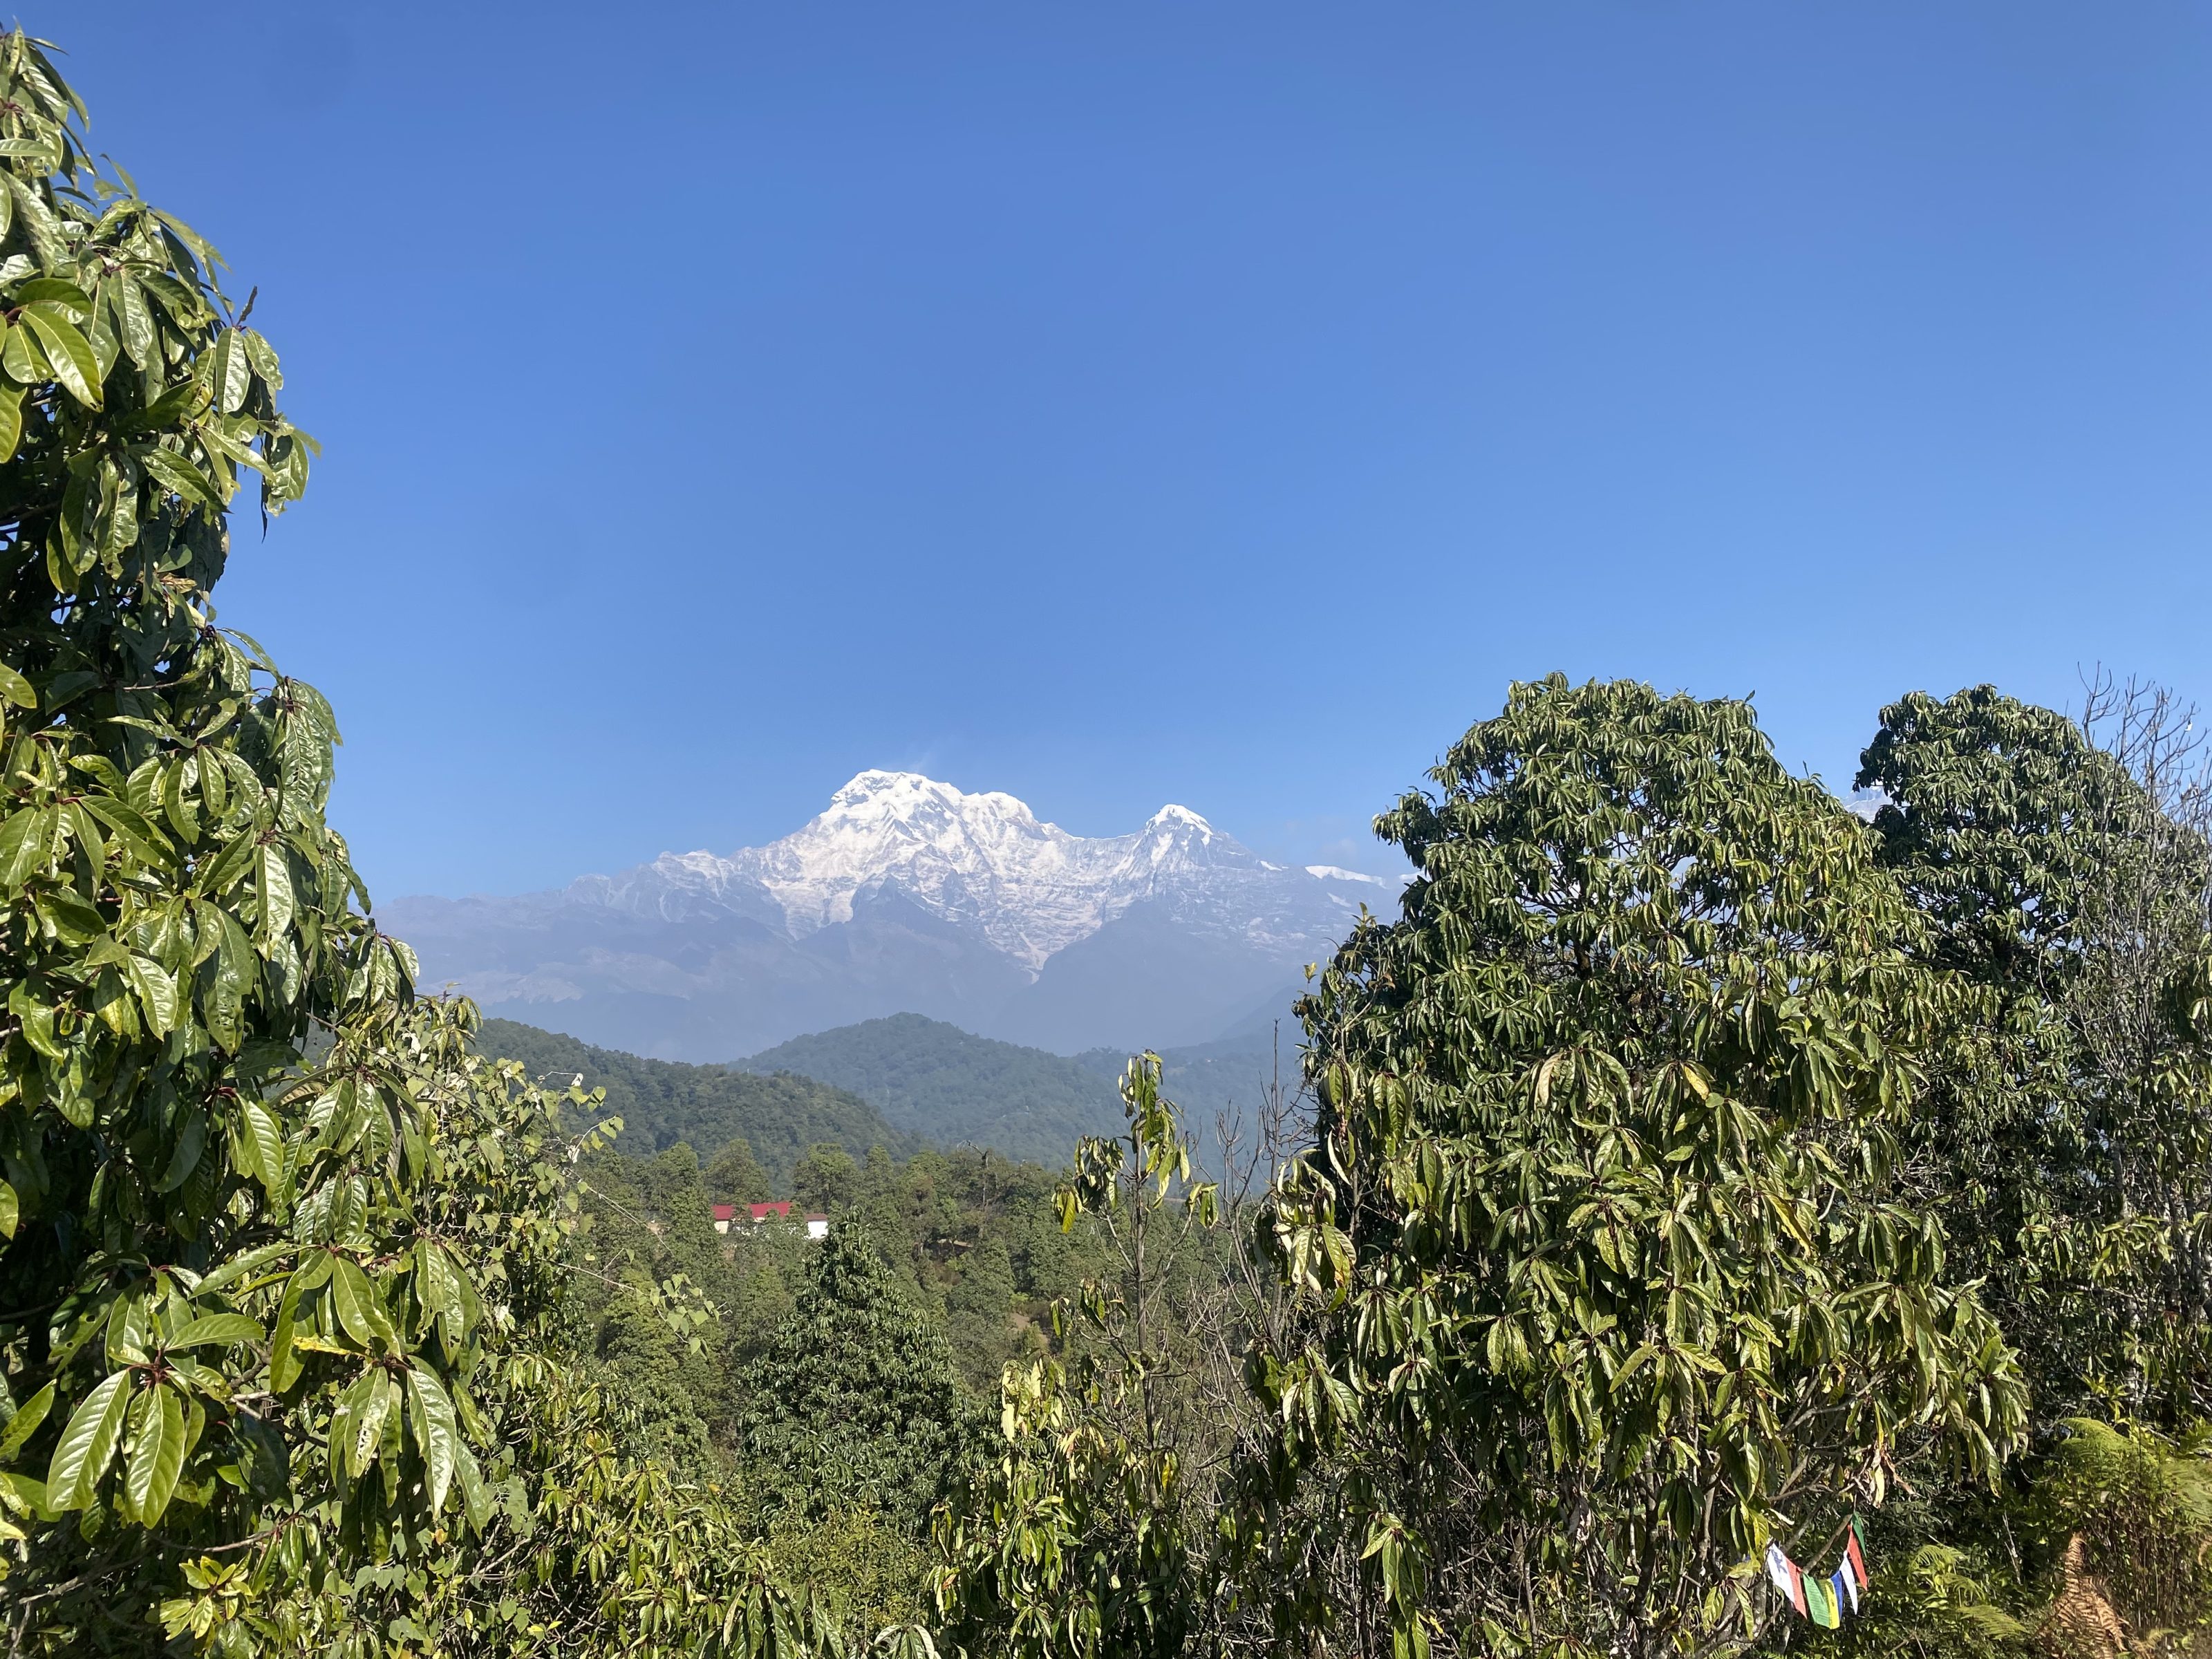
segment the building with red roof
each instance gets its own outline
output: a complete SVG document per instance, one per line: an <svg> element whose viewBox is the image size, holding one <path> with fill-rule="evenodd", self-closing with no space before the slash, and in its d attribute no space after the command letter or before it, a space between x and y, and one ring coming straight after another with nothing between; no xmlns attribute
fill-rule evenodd
<svg viewBox="0 0 2212 1659"><path fill-rule="evenodd" d="M792 1223L796 1200L774 1200L750 1204L750 1228L756 1229L771 1221ZM713 1206L714 1226L718 1233L727 1234L736 1219L736 1206L719 1203ZM801 1216L811 1240L824 1239L828 1231L828 1216L818 1212L802 1212Z"/></svg>

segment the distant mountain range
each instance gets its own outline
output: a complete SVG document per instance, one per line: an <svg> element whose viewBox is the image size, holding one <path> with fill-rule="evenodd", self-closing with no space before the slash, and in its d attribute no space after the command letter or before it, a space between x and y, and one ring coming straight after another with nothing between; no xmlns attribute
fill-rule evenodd
<svg viewBox="0 0 2212 1659"><path fill-rule="evenodd" d="M455 983L494 1015L554 1028L606 1048L665 1059L719 1062L804 1035L908 1012L1057 1054L1204 1043L1255 1018L1285 1012L1309 963L1327 957L1364 905L1393 909L1397 884L1328 866L1285 866L1261 859L1185 807L1168 806L1129 836L1082 838L1040 820L1012 795L963 792L915 774L872 771L855 776L808 825L765 848L665 855L613 877L586 877L558 890L511 897L403 898L384 907L380 919L418 951L426 986Z"/></svg>

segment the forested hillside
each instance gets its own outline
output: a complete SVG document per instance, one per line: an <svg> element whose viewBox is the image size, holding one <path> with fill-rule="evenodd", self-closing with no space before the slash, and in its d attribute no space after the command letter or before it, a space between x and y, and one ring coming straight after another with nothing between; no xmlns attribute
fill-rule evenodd
<svg viewBox="0 0 2212 1659"><path fill-rule="evenodd" d="M797 1073L836 1085L866 1099L900 1127L939 1146L976 1145L1056 1168L1066 1163L1080 1137L1110 1130L1119 1119L1120 1103L1113 1073L1043 1051L976 1036L945 1023L908 1012L793 1039L737 1063L746 1071L765 1074Z"/></svg>
<svg viewBox="0 0 2212 1659"><path fill-rule="evenodd" d="M895 1124L940 1146L974 1145L1056 1168L1064 1164L1082 1136L1113 1132L1121 1115L1118 1084L1130 1056L1120 1050L1096 1049L1071 1058L982 1037L920 1015L903 1014L799 1037L738 1063L745 1069L769 1074L793 1072L834 1084L873 1103ZM1263 1098L1275 1086L1294 1094L1299 1088L1299 1032L1285 1001L1287 1036L1247 1032L1207 1045L1162 1050L1164 1086L1182 1108L1210 1169L1222 1124L1249 1141Z"/></svg>
<svg viewBox="0 0 2212 1659"><path fill-rule="evenodd" d="M863 1098L804 1075L759 1076L726 1067L648 1060L588 1045L575 1039L507 1020L488 1020L477 1040L487 1057L519 1060L532 1078L562 1087L580 1073L585 1089L605 1092L605 1109L623 1119L622 1146L625 1152L656 1152L684 1140L706 1156L743 1139L780 1194L787 1193L794 1166L809 1149L826 1143L862 1158L876 1146L902 1158L920 1148L922 1138L894 1127Z"/></svg>

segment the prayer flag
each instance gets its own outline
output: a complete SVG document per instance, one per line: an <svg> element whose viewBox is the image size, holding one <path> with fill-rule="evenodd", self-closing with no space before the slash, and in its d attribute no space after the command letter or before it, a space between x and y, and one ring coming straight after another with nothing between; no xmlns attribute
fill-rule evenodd
<svg viewBox="0 0 2212 1659"><path fill-rule="evenodd" d="M1840 1627L1840 1613L1832 1582L1809 1579L1804 1583L1803 1589L1808 1618L1818 1627L1832 1629Z"/></svg>

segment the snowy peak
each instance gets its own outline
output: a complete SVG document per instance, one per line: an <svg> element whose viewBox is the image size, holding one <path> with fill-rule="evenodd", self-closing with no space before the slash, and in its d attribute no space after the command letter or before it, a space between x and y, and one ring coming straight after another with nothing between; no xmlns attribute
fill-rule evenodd
<svg viewBox="0 0 2212 1659"><path fill-rule="evenodd" d="M1147 821L1146 830L1193 834L1204 840L1211 840L1216 833L1206 819L1185 806L1172 804L1164 806Z"/></svg>
<svg viewBox="0 0 2212 1659"><path fill-rule="evenodd" d="M860 773L834 793L829 808L813 822L816 825L836 822L856 823L937 823L963 817L1011 817L1033 823L1035 819L1024 802L1000 792L969 795L951 786L915 773L870 770Z"/></svg>
<svg viewBox="0 0 2212 1659"><path fill-rule="evenodd" d="M616 878L588 878L568 889L570 898L674 921L734 915L759 920L793 940L854 920L856 906L892 896L988 944L1034 976L1053 956L1095 933L1139 904L1159 905L1181 925L1291 950L1333 935L1344 901L1322 873L1269 865L1186 806L1165 805L1133 835L1085 838L1038 819L1024 802L1000 792L973 793L915 773L868 769L837 789L825 811L784 839L722 857L702 852L667 855Z"/></svg>

